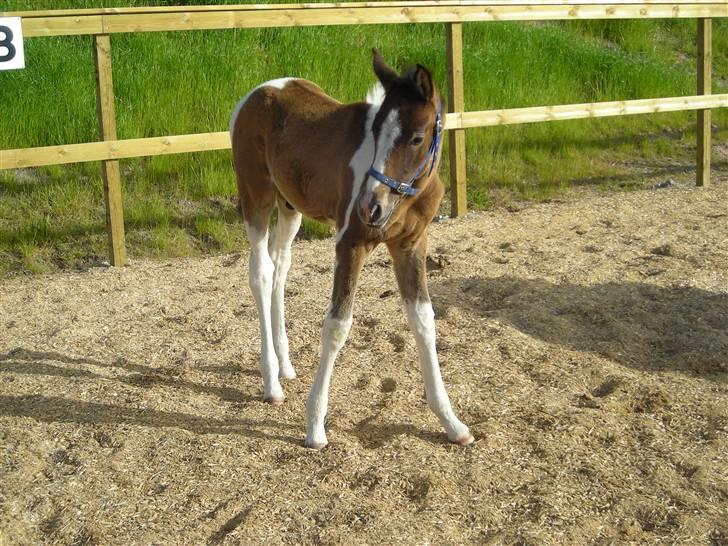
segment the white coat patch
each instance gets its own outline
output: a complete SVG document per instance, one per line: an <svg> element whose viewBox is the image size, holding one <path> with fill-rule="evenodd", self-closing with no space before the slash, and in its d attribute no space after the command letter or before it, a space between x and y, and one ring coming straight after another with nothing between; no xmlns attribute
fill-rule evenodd
<svg viewBox="0 0 728 546"><path fill-rule="evenodd" d="M350 218L353 211L353 207L365 178L367 172L373 161L375 150L375 146L374 137L372 131L373 122L379 109L379 105L371 105L368 110L364 130L364 137L359 147L353 155L349 165L352 172L352 186L350 200L346 210L344 224L338 232L336 238L336 243L338 244L349 225Z"/></svg>

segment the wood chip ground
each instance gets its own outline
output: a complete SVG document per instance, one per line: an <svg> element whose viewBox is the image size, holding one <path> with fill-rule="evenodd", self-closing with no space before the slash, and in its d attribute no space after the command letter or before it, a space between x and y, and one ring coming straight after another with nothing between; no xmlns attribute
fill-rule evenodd
<svg viewBox="0 0 728 546"><path fill-rule="evenodd" d="M455 409L473 431L477 443L465 449L449 445L425 402L413 340L403 317L387 252L376 251L362 275L352 332L334 371L328 422L330 447L318 453L303 448L304 404L318 360L320 330L332 283L333 240L297 241L287 291L288 321L292 358L300 377L284 385L288 399L280 408L262 404L257 360L259 339L255 308L247 286L247 254L162 262L136 261L131 266L0 281L0 544L330 544L347 543L464 544L727 544L728 525L728 181L708 189L680 187L598 196L476 214L431 226L429 283L436 313L442 370Z"/></svg>

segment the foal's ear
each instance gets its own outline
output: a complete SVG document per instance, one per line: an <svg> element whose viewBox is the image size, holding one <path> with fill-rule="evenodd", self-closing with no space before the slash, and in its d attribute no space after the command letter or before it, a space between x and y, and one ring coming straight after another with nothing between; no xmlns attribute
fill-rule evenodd
<svg viewBox="0 0 728 546"><path fill-rule="evenodd" d="M423 98L428 101L432 100L434 93L434 86L432 76L428 69L423 66L418 64L412 76L412 78L417 88L422 94Z"/></svg>
<svg viewBox="0 0 728 546"><path fill-rule="evenodd" d="M391 68L387 65L378 49L373 47L373 68L375 73L385 89L389 89L394 82L398 78L398 74Z"/></svg>

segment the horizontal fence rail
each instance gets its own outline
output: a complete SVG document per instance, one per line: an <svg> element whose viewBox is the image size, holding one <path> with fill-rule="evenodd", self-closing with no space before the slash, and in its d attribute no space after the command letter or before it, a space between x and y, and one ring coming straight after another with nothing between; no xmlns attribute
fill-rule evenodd
<svg viewBox="0 0 728 546"><path fill-rule="evenodd" d="M109 10L87 13L70 13L50 16L48 12L20 12L6 14L23 16L23 35L29 37L67 35L142 32L329 25L478 22L499 21L618 19L633 18L705 18L728 16L728 4L724 2L628 2L594 2L572 3L526 2L520 3L474 2L434 2L347 4L330 5L324 4L300 5L293 7L284 4L271 6L211 6L177 9L163 8L159 9Z"/></svg>
<svg viewBox="0 0 728 546"><path fill-rule="evenodd" d="M218 150L231 148L230 136L228 131L223 132L191 134L184 135L104 141L0 151L0 169L22 168L93 161L113 160L158 155Z"/></svg>
<svg viewBox="0 0 728 546"><path fill-rule="evenodd" d="M92 35L94 40L101 141L20 149L0 150L0 170L102 160L111 261L115 265L123 265L126 260L124 241L118 160L135 157L229 149L230 141L228 131L118 140L116 135L109 35L116 33L333 25L443 23L447 26L448 83L450 99L445 128L450 131L450 155L453 217L466 212L465 148L464 129L479 127L689 110L697 110L697 185L707 185L710 180L710 108L728 107L728 94L711 94L711 18L728 17L728 1L696 0L615 0L608 2L589 0L574 2L567 0L414 0L406 2L355 2L299 4L147 7L36 11L0 12L0 16L21 16L24 37ZM697 95L690 96L465 112L463 97L462 24L470 22L615 19L648 19L653 18L695 18L698 22L698 48Z"/></svg>
<svg viewBox="0 0 728 546"><path fill-rule="evenodd" d="M125 159L137 157L229 149L231 145L229 131L106 141L20 149L0 150L0 169L14 169L84 162ZM447 130L603 117L631 115L728 107L728 93L711 95L700 95L659 99L641 99L637 100L519 108L446 114L445 126Z"/></svg>
<svg viewBox="0 0 728 546"><path fill-rule="evenodd" d="M461 114L448 114L448 121L452 129L461 128L470 128L552 121L557 121L668 112L696 110L721 107L728 107L728 94L717 94L651 99L645 99L564 105L531 107L473 112L465 112Z"/></svg>

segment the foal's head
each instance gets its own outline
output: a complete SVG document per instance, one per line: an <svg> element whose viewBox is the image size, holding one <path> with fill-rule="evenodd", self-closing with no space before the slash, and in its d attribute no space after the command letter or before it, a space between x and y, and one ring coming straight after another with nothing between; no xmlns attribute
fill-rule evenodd
<svg viewBox="0 0 728 546"><path fill-rule="evenodd" d="M362 221L370 227L384 228L399 201L417 198L431 180L436 172L441 144L442 122L444 118L441 100L429 71L420 64L399 75L385 63L379 52L375 48L373 62L374 70L385 91L385 97L373 121L372 129L375 147L374 159L357 199L357 210Z"/></svg>

